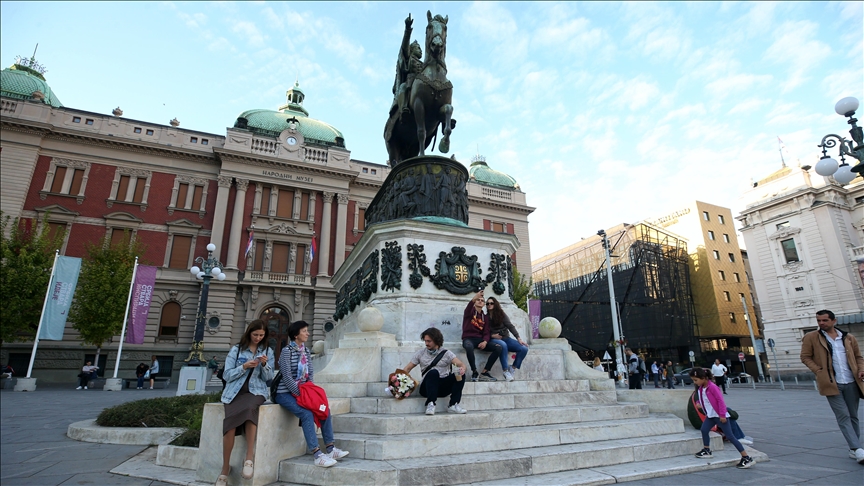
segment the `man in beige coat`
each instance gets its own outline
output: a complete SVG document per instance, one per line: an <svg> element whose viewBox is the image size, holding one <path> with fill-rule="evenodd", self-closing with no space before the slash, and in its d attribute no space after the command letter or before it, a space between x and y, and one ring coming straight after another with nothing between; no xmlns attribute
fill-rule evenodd
<svg viewBox="0 0 864 486"><path fill-rule="evenodd" d="M862 447L858 411L860 398L864 396L864 361L856 339L850 334L835 328L836 320L834 313L828 310L821 310L816 313L816 318L819 329L806 334L802 340L801 361L815 374L820 394L827 397L840 429L850 448L850 457L856 459L858 463L864 465L864 451Z"/></svg>

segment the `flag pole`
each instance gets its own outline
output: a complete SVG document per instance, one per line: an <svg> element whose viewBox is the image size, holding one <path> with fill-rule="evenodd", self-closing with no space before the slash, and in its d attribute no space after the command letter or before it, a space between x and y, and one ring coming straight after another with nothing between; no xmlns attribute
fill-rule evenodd
<svg viewBox="0 0 864 486"><path fill-rule="evenodd" d="M134 289L138 264L138 258L136 255L133 271L127 302L121 334L120 342L118 347L117 356L115 363L113 378L117 378L119 368L119 364L122 352L123 343L124 343L130 305Z"/></svg>
<svg viewBox="0 0 864 486"><path fill-rule="evenodd" d="M59 255L59 250L55 250L55 257L52 268L48 286L43 304L39 322L36 333L26 376L26 378L30 378L34 364L36 352L38 346L40 333L44 319L44 315L54 278L56 265Z"/></svg>

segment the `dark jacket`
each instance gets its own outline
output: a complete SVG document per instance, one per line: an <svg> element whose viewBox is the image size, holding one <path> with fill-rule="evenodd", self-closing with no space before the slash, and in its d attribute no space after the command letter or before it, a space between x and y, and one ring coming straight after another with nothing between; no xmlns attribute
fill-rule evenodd
<svg viewBox="0 0 864 486"><path fill-rule="evenodd" d="M817 386L821 395L826 396L834 396L840 393L836 383L836 375L833 365L833 352L828 345L828 341L819 329L806 334L802 340L802 345L800 357L802 362L816 375ZM850 334L835 328L835 330L841 334L847 358L847 362L852 373L853 378L859 389L859 393L864 397L864 383L858 376L858 372L864 369L864 358L861 353L856 339Z"/></svg>
<svg viewBox="0 0 864 486"><path fill-rule="evenodd" d="M488 343L491 338L491 331L488 316L482 312L476 313L473 300L468 303L463 315L462 334L462 339L471 338L479 338Z"/></svg>
<svg viewBox="0 0 864 486"><path fill-rule="evenodd" d="M502 310L503 318L502 322L498 323L494 322L490 317L491 334L498 334L502 336L502 338L506 338L510 337L510 333L512 333L515 339L519 340L520 337L515 327L511 322L506 314Z"/></svg>

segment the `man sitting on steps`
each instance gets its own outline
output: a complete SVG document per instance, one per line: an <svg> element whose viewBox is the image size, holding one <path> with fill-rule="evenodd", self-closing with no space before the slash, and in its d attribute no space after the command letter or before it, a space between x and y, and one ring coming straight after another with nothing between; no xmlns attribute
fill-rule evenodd
<svg viewBox="0 0 864 486"><path fill-rule="evenodd" d="M416 366L421 366L422 381L419 391L420 395L427 398L425 415L434 415L436 406L437 398L451 396L447 412L461 414L467 413L460 405L464 383L462 377L465 373L466 367L452 352L441 348L443 344L443 336L439 329L429 328L420 333L426 347L416 352L409 363L404 369L408 374ZM458 367L455 373L451 373L451 363Z"/></svg>

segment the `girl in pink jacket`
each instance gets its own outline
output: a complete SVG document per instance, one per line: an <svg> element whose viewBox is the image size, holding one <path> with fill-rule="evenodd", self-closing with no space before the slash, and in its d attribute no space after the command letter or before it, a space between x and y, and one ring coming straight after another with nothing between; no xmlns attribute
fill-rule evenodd
<svg viewBox="0 0 864 486"><path fill-rule="evenodd" d="M732 432L729 421L726 405L720 390L714 382L712 374L709 370L701 368L693 368L689 374L693 382L696 386L700 405L706 416L701 427L703 442L703 449L696 454L696 458L704 458L708 459L712 457L710 446L709 432L714 426L718 426L743 457L736 467L742 469L748 468L753 464L753 460L746 452L744 448Z"/></svg>

